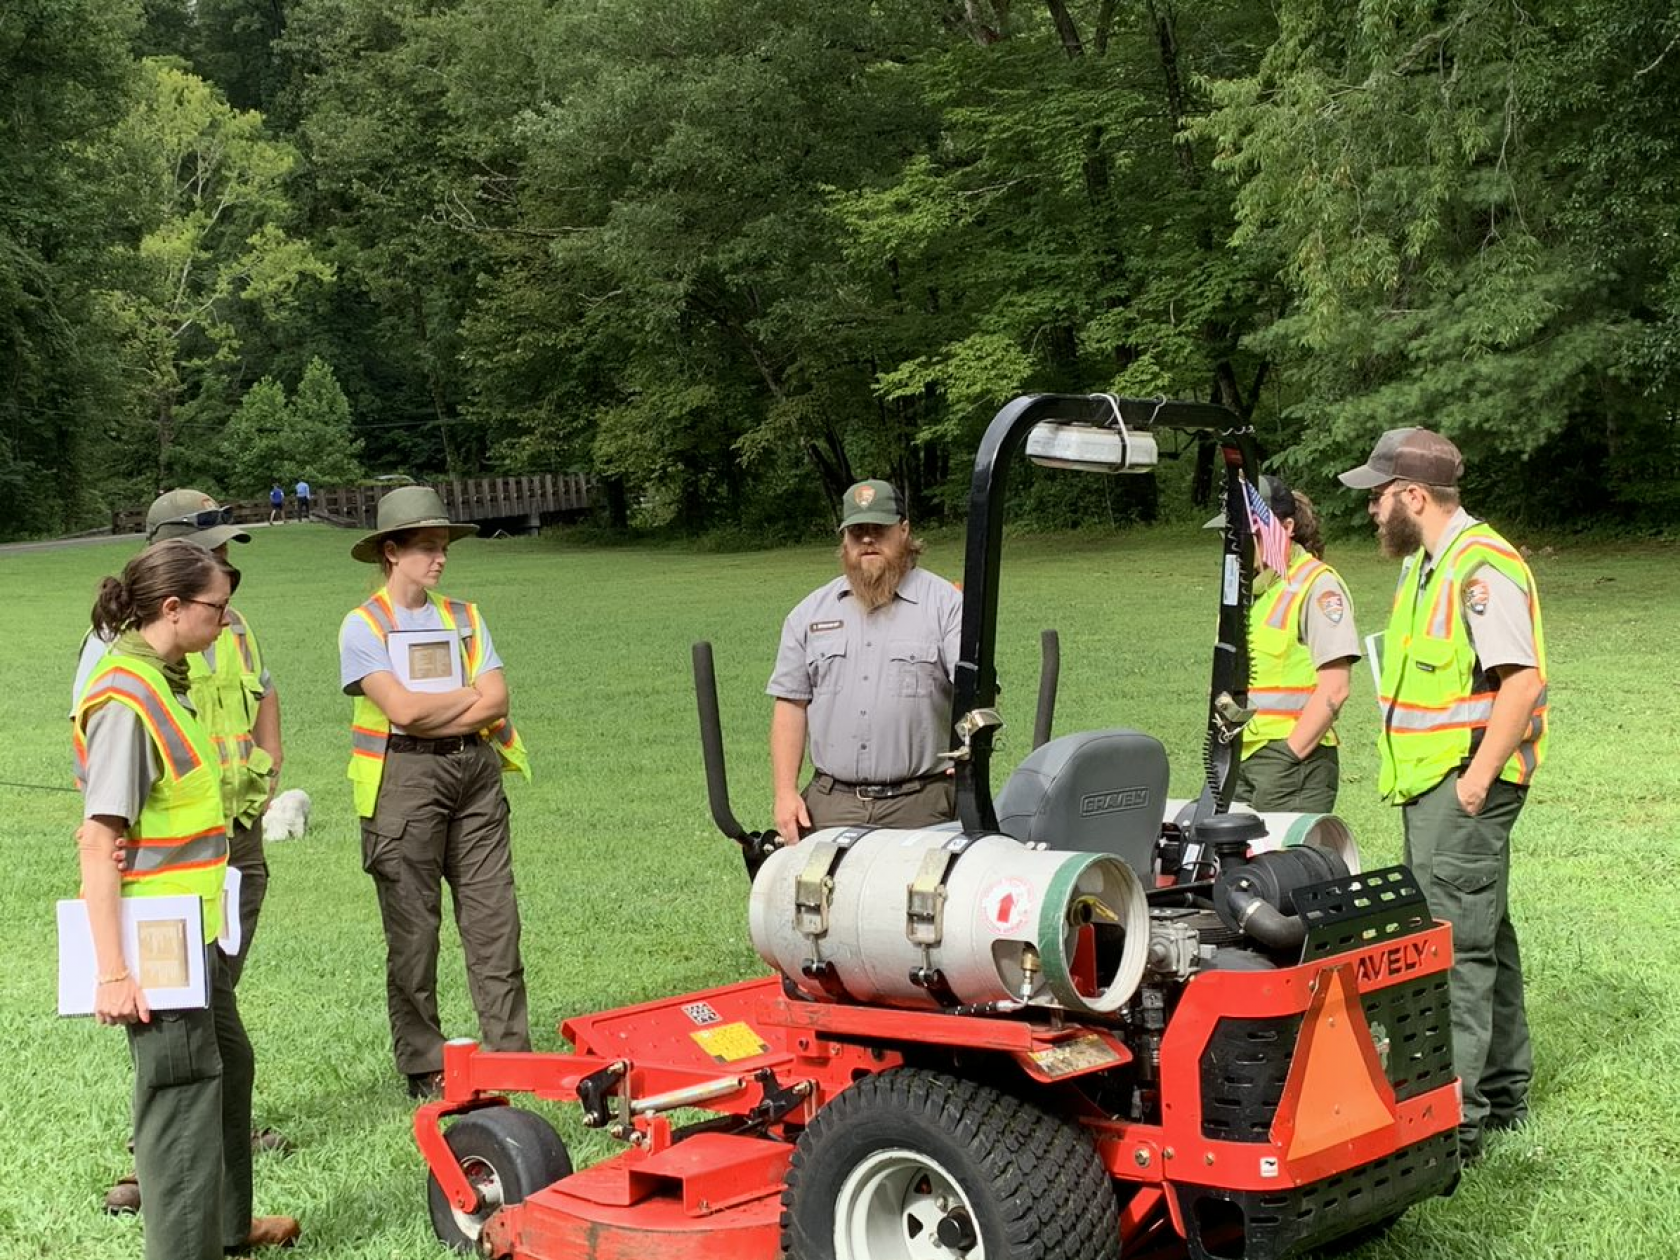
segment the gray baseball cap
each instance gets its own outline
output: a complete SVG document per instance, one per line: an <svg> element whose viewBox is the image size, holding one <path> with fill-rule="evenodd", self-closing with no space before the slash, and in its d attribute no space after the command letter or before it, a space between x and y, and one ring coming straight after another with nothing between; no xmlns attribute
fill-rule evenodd
<svg viewBox="0 0 1680 1260"><path fill-rule="evenodd" d="M1366 463L1339 475L1339 480L1348 487L1363 490L1375 489L1397 480L1443 487L1456 487L1463 470L1463 460L1458 448L1447 438L1419 426L1388 430L1382 434Z"/></svg>
<svg viewBox="0 0 1680 1260"><path fill-rule="evenodd" d="M158 496L149 507L146 519L147 544L180 537L209 551L232 541L247 543L252 539L247 531L232 523L233 508L219 504L211 497L195 489L179 488Z"/></svg>

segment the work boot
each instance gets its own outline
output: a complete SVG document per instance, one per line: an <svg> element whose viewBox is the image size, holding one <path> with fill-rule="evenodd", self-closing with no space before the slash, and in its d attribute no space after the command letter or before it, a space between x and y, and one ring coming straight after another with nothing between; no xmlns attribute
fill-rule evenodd
<svg viewBox="0 0 1680 1260"><path fill-rule="evenodd" d="M236 1246L223 1247L226 1254L237 1255L265 1247L290 1247L295 1244L301 1232L300 1224L295 1218L287 1216L261 1216L252 1218L250 1228L245 1242Z"/></svg>
<svg viewBox="0 0 1680 1260"><path fill-rule="evenodd" d="M135 1175L131 1173L119 1179L104 1196L104 1212L113 1215L137 1214L141 1208L141 1191Z"/></svg>
<svg viewBox="0 0 1680 1260"><path fill-rule="evenodd" d="M290 1154L293 1148L291 1142L274 1128L264 1127L253 1131L251 1141L252 1153L271 1153L282 1156Z"/></svg>
<svg viewBox="0 0 1680 1260"><path fill-rule="evenodd" d="M409 1098L417 1100L429 1100L441 1097L443 1090L442 1071L411 1073L407 1074L407 1091Z"/></svg>

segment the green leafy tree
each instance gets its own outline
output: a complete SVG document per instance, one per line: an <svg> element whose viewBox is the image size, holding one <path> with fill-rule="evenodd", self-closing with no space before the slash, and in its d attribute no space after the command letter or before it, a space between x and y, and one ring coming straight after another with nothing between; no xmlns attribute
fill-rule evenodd
<svg viewBox="0 0 1680 1260"><path fill-rule="evenodd" d="M117 129L109 160L113 181L129 194L139 228L137 240L116 250L116 282L103 294L108 314L123 333L135 374L144 382L152 471L158 485L178 479L172 459L182 404L197 399L206 376L235 363L241 341L234 309L240 303L259 313L280 314L291 304L301 286L331 282L333 269L279 225L289 211L283 183L295 163L294 151L264 134L260 115L231 109L212 86L166 62L142 61L140 83L129 114ZM198 415L198 431L187 435L200 446L214 431L218 417Z"/></svg>
<svg viewBox="0 0 1680 1260"><path fill-rule="evenodd" d="M363 476L359 444L353 435L350 406L329 365L320 359L312 360L290 402L280 384L267 376L248 389L226 428L222 443L226 485L238 496L258 496L276 480L286 484L301 478L319 486L349 483Z"/></svg>
<svg viewBox="0 0 1680 1260"><path fill-rule="evenodd" d="M1294 466L1327 473L1388 427L1416 422L1442 429L1466 450L1480 502L1553 519L1643 505L1679 506L1680 445L1673 423L1677 383L1664 348L1673 345L1680 169L1671 105L1680 95L1680 14L1665 0L1496 6L1468 2L1334 5L1320 0L1289 0L1279 8L1280 34L1255 75L1218 86L1218 109L1201 130L1222 145L1221 167L1238 181L1236 244L1278 267L1292 300L1255 343L1286 364L1293 412L1305 426ZM1554 471L1562 459L1578 474L1560 486Z"/></svg>
<svg viewBox="0 0 1680 1260"><path fill-rule="evenodd" d="M90 153L119 118L134 66L127 47L138 22L135 4L108 0L58 0L54 3L11 4L0 17L0 237L0 537L69 529L95 518L103 502L100 472L108 417L120 407L124 395L117 339L90 295L103 286L108 236L127 216L119 191L103 181Z"/></svg>

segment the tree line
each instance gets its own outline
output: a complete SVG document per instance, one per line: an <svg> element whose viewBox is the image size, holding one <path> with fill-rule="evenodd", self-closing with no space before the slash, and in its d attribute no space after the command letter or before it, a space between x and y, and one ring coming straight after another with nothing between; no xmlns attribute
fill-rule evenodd
<svg viewBox="0 0 1680 1260"><path fill-rule="evenodd" d="M1473 503L1538 524L1667 527L1680 503L1680 7L1676 0L1282 0L1268 7L1218 0L907 0L889 5L757 0L0 0L0 537L77 529L170 483L249 495L280 481L585 469L600 479L616 526L780 536L826 523L823 503L860 475L894 477L924 520L962 515L967 463L989 415L1015 394L1051 390L1215 398L1246 418L1279 469L1311 486L1361 456L1384 427L1427 423L1466 450ZM1065 486L1028 480L1024 510L1049 523L1152 516L1154 482Z"/></svg>

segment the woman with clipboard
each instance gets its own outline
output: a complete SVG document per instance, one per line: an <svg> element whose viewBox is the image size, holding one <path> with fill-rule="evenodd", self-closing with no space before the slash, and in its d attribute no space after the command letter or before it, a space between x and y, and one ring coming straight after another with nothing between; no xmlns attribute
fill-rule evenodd
<svg viewBox="0 0 1680 1260"><path fill-rule="evenodd" d="M295 1218L251 1216L251 1105L254 1057L239 1015L229 970L217 948L228 843L219 758L188 703L188 654L209 648L222 631L239 575L224 559L181 538L157 543L129 561L121 577L103 579L92 614L94 629L116 637L78 697L72 730L85 810L78 840L82 887L97 969L93 1012L99 1023L126 1025L135 1073L133 1111L136 1169L144 1195L145 1250L149 1260L210 1260L232 1250L292 1243L300 1232ZM149 924L132 967L123 950L121 899L146 896L198 897L197 940L166 922ZM207 1006L152 1011L144 988L177 986L193 967L188 951L204 950Z"/></svg>
<svg viewBox="0 0 1680 1260"><path fill-rule="evenodd" d="M377 528L352 547L352 558L381 567L385 582L371 598L347 615L340 631L341 684L353 702L349 774L362 830L363 865L375 883L387 945L387 996L394 1057L414 1099L440 1093L443 1037L436 996L442 882L448 881L483 1043L494 1051L530 1049L518 912L511 863L508 803L500 780L505 770L530 775L525 750L508 718L507 684L486 623L477 606L437 593L450 544L478 527L450 522L439 494L428 486L408 486L391 491L378 503Z"/></svg>

